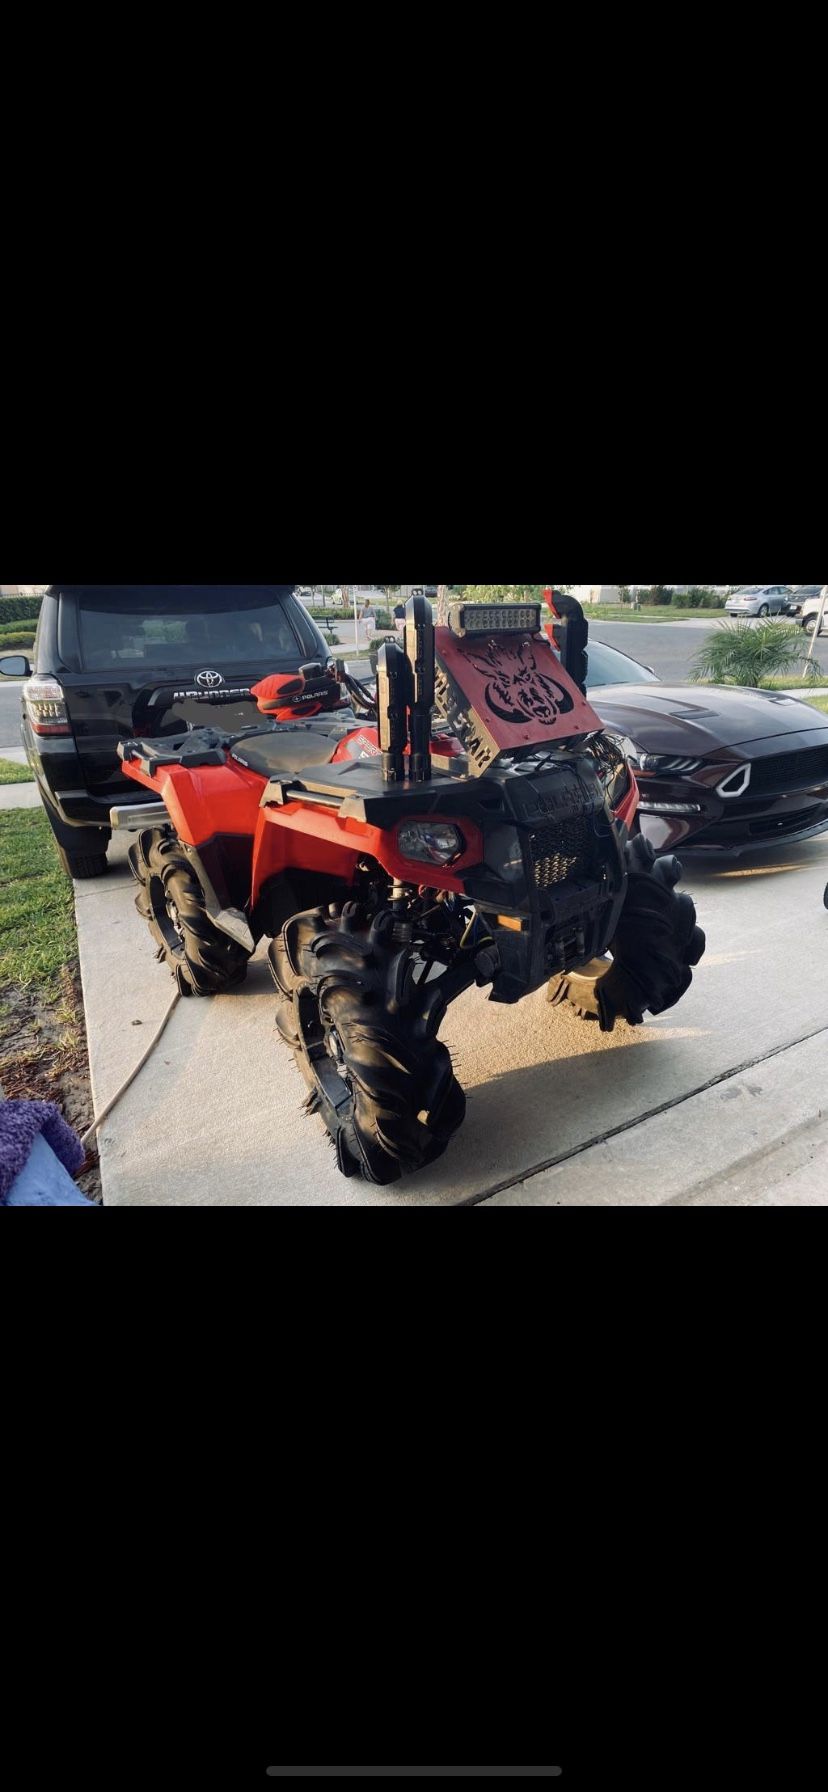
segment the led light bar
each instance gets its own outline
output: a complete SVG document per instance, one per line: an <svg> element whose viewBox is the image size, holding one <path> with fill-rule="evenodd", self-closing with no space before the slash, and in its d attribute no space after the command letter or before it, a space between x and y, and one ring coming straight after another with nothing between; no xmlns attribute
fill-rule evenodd
<svg viewBox="0 0 828 1792"><path fill-rule="evenodd" d="M458 637L481 635L489 636L499 634L538 634L541 626L541 605L528 603L487 605L481 604L459 604L451 606L449 616L451 630Z"/></svg>

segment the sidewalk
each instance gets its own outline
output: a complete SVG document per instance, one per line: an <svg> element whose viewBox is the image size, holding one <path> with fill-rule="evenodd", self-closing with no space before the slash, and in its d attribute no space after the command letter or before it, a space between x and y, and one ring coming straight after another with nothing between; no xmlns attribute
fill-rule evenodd
<svg viewBox="0 0 828 1792"><path fill-rule="evenodd" d="M41 806L40 794L36 784L14 784L10 785L0 785L0 810L6 810L33 809Z"/></svg>
<svg viewBox="0 0 828 1792"><path fill-rule="evenodd" d="M40 805L40 798L37 783L25 784L0 785L0 810L34 809ZM0 758L17 765L25 765L27 760L23 747L0 747Z"/></svg>
<svg viewBox="0 0 828 1792"><path fill-rule="evenodd" d="M823 1080L828 1024L812 1038L761 1057L742 1073L727 1077L690 1099L616 1133L614 1137L573 1153L568 1159L489 1198L486 1205L607 1205L712 1206L828 1205L828 1115L814 1095Z"/></svg>
<svg viewBox="0 0 828 1792"><path fill-rule="evenodd" d="M467 1122L445 1157L423 1175L386 1190L340 1178L323 1124L301 1113L306 1088L275 1032L273 990L261 947L243 991L214 1001L181 1001L153 1057L102 1129L100 1143L106 1205L453 1205L762 1204L791 1200L828 1204L821 1094L828 1027L828 921L822 901L828 874L828 845L818 840L722 867L700 863L686 878L709 936L709 952L682 1007L634 1031L622 1026L608 1038L546 1003L542 992L513 1009L489 1005L484 992L472 991L453 1007L442 1030L469 1098ZM95 1109L99 1112L136 1062L168 1006L174 989L135 910L122 835L112 847L113 869L108 879L75 886Z"/></svg>

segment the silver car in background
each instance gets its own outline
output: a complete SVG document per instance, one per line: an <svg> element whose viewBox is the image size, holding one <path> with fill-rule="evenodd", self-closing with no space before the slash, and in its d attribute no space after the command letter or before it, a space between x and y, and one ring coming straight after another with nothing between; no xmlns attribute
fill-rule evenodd
<svg viewBox="0 0 828 1792"><path fill-rule="evenodd" d="M727 600L725 607L727 614L736 617L766 617L770 615L784 613L791 597L791 588L785 584L775 586L752 586L740 587Z"/></svg>

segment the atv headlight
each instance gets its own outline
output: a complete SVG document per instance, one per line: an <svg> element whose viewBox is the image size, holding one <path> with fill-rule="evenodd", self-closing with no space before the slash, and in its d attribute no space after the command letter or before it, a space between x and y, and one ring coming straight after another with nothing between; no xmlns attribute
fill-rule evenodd
<svg viewBox="0 0 828 1792"><path fill-rule="evenodd" d="M453 825L425 820L421 822L411 821L400 825L397 832L397 845L402 856L410 860L446 866L462 855L465 850L465 841L459 829Z"/></svg>

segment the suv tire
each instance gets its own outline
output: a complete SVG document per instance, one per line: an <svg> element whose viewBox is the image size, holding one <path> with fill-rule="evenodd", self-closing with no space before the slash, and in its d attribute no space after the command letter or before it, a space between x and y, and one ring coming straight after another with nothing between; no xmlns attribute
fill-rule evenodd
<svg viewBox="0 0 828 1792"><path fill-rule="evenodd" d="M57 849L62 868L69 877L76 880L83 880L101 877L107 873L108 865L106 854L87 854L70 852L58 844Z"/></svg>
<svg viewBox="0 0 828 1792"><path fill-rule="evenodd" d="M111 830L97 827L75 827L64 822L44 800L44 808L54 836L61 865L68 877L81 880L104 876L107 871L107 851L111 838Z"/></svg>

